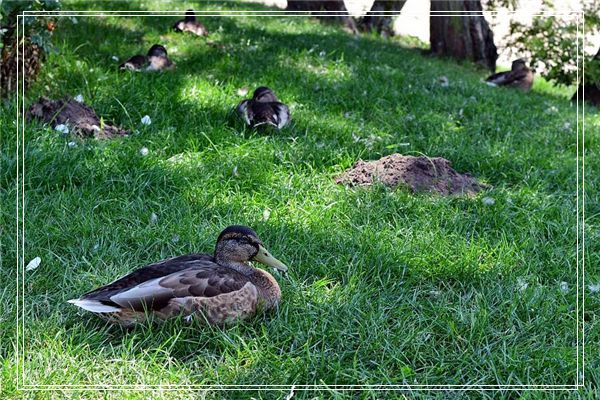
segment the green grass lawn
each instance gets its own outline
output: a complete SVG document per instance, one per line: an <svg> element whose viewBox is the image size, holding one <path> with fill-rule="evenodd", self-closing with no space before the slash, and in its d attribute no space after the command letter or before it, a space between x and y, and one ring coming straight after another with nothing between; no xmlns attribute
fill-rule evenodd
<svg viewBox="0 0 600 400"><path fill-rule="evenodd" d="M40 124L27 123L24 143L25 235L24 262L40 256L43 263L25 276L23 382L32 385L198 384L235 385L264 384L455 384L530 384L573 385L576 381L577 287L576 108L568 102L569 92L539 81L530 94L485 86L480 80L487 74L471 65L431 58L396 41L370 36L352 37L337 27L302 17L204 17L212 41L225 45L224 49L208 46L205 39L168 31L176 17L81 17L60 19L54 38L58 52L48 58L37 84L27 93L27 105L43 94L56 98L81 94L105 119L133 130L131 137L109 141L73 141ZM287 276L277 275L284 297L279 311L224 329L172 321L123 330L65 302L149 262L192 252L212 252L218 232L231 223L253 226L273 254L291 268ZM17 146L14 133L15 104L6 102L0 110L1 148L0 187L2 266L0 273L0 367L1 397L55 398L50 392L16 392L15 323ZM334 184L333 177L360 159L374 159L393 153L447 157L459 172L469 172L494 188L474 198L447 198L379 187L353 189ZM591 388L599 381L598 293L591 293L587 285L600 282L600 250L598 186L600 116L593 108L586 108L586 285L579 288L586 295L586 380ZM252 90L260 85L269 85L292 110L293 124L280 132L253 132L231 115L242 87ZM119 73L115 67L127 57L144 52L155 42L166 46L178 69L167 73ZM331 391L296 392L295 398L382 398L382 392L346 393ZM175 3L170 9L263 9L253 4ZM81 398L148 398L148 392L87 392ZM190 392L155 392L156 398L189 398ZM137 8L130 4L101 2L96 9ZM256 398L284 398L283 392L253 392ZM93 4L66 3L62 9L89 9ZM447 398L449 393L413 392L417 395ZM549 394L529 392L527 398L546 398ZM440 76L448 77L449 88L439 86ZM148 127L139 122L145 114L153 120ZM153 1L139 9L161 9ZM209 398L240 395L214 392ZM482 197L494 198L494 205L486 205ZM488 391L477 398L498 396Z"/></svg>

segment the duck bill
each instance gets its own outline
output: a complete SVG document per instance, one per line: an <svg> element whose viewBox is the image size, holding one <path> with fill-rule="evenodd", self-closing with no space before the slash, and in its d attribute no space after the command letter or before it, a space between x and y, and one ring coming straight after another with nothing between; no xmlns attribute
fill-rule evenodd
<svg viewBox="0 0 600 400"><path fill-rule="evenodd" d="M283 272L287 272L288 268L285 264L275 258L261 245L259 245L259 249L258 253L254 256L254 260Z"/></svg>

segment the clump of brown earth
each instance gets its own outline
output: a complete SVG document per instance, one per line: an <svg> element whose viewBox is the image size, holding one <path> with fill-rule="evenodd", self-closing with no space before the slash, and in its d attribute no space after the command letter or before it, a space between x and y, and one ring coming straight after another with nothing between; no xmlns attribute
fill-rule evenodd
<svg viewBox="0 0 600 400"><path fill-rule="evenodd" d="M28 108L27 115L28 118L34 118L50 124L54 128L58 125L64 124L68 127L70 132L82 138L89 137L93 137L99 139L107 139L119 136L128 135L130 131L106 123L102 123L94 110L90 107L73 99L65 100L51 100L46 97L42 97Z"/></svg>
<svg viewBox="0 0 600 400"><path fill-rule="evenodd" d="M437 193L443 196L460 195L473 195L489 186L480 183L468 173L460 174L451 167L451 162L443 158L438 157L430 158L425 157L405 156L398 154L393 154L377 160L365 162L360 160L352 167L335 178L336 183L352 186L367 186L379 182L388 187L395 187L400 185L409 187L413 192L430 192Z"/></svg>

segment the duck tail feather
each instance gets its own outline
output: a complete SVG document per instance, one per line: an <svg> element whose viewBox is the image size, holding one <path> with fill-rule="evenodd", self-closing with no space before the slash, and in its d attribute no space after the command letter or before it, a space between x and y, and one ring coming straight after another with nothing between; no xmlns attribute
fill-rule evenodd
<svg viewBox="0 0 600 400"><path fill-rule="evenodd" d="M115 307L103 304L99 301L95 300L83 299L72 299L67 301L69 303L91 312L99 313L103 313L116 312L121 311L120 308Z"/></svg>

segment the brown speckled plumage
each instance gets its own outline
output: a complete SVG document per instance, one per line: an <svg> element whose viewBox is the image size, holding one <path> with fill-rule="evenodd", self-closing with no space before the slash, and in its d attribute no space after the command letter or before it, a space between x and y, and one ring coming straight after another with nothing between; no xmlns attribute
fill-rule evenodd
<svg viewBox="0 0 600 400"><path fill-rule="evenodd" d="M487 83L493 86L504 86L516 88L526 92L530 90L533 84L534 76L533 71L528 67L523 59L517 59L512 62L511 71L496 73L485 79Z"/></svg>
<svg viewBox="0 0 600 400"><path fill-rule="evenodd" d="M252 99L248 99L244 100L237 105L236 110L240 116L249 127L256 127L266 125L272 126L280 130L288 124L289 124L291 116L288 106L280 102L273 91L267 87L259 87L254 91Z"/></svg>
<svg viewBox="0 0 600 400"><path fill-rule="evenodd" d="M201 23L197 21L194 10L189 9L186 13L185 18L176 22L172 28L177 32L189 32L199 36L208 36L208 31L205 26Z"/></svg>
<svg viewBox="0 0 600 400"><path fill-rule="evenodd" d="M188 317L199 314L211 324L224 324L253 316L259 309L272 309L280 303L281 291L274 277L266 271L252 267L247 261L255 260L284 271L288 268L269 254L254 231L249 228L241 226L232 226L225 229L218 238L214 256L206 254L192 254L169 259L143 267L107 285L92 291L70 302L86 310L98 313L125 326L129 326L144 320L150 315L165 319L181 315Z"/></svg>

